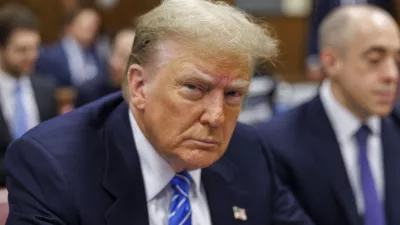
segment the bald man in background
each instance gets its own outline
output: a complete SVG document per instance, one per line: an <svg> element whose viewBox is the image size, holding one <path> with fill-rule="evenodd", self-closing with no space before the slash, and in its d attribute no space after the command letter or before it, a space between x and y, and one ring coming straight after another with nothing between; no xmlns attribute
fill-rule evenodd
<svg viewBox="0 0 400 225"><path fill-rule="evenodd" d="M78 88L78 94L76 100L76 106L78 107L91 102L113 92L120 90L130 53L134 39L135 35L135 31L131 28L127 28L121 30L115 35L113 45L112 43L111 53L108 59L108 68L109 74L108 79L105 83L103 80L95 80L91 82L86 83Z"/></svg>
<svg viewBox="0 0 400 225"><path fill-rule="evenodd" d="M334 11L323 21L319 30L320 58L326 77L323 82L318 96L295 109L260 126L259 129L267 146L271 149L275 156L278 172L284 183L290 187L305 210L317 225L400 225L400 177L398 173L400 169L400 128L388 114L392 111L392 106L396 91L396 84L398 80L398 64L400 48L400 36L397 24L387 12L374 6L361 5L359 6L345 6Z"/></svg>
<svg viewBox="0 0 400 225"><path fill-rule="evenodd" d="M310 15L310 19L308 33L308 54L306 62L307 71L309 80L320 82L323 78L320 61L318 55L319 50L318 45L318 28L323 20L330 12L336 8L344 5L353 4L369 4L377 6L385 10L390 13L398 19L400 15L400 1L396 0L313 0L312 3L313 3L312 10Z"/></svg>

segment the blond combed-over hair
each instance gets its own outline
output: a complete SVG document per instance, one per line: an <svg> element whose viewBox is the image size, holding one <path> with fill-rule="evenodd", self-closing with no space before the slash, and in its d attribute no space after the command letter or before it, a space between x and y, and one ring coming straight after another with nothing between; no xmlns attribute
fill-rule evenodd
<svg viewBox="0 0 400 225"><path fill-rule="evenodd" d="M257 23L252 17L238 9L223 2L207 0L165 0L157 7L137 19L135 26L136 33L129 62L128 67L132 64L146 65L153 60L155 45L160 42L166 40L174 40L188 48L196 51L195 54L207 54L207 56L226 57L228 61L230 56L247 56L249 65L252 72L257 65L273 60L277 54L277 41L271 34L265 23Z"/></svg>

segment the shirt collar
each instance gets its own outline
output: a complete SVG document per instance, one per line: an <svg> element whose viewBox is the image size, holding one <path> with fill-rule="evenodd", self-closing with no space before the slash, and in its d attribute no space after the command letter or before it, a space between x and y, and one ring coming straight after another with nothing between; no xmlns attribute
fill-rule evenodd
<svg viewBox="0 0 400 225"><path fill-rule="evenodd" d="M352 138L357 131L361 126L363 122L357 118L347 109L340 104L333 95L331 88L331 83L329 79L325 79L320 89L320 94L323 106L325 110L335 132L340 142ZM380 126L381 121L378 116L372 116L366 120L365 124L370 128L373 135L380 135L381 124Z"/></svg>
<svg viewBox="0 0 400 225"><path fill-rule="evenodd" d="M0 78L1 82L0 83L0 87L4 89L13 90L17 83L19 81L22 86L24 86L29 85L30 79L29 81L29 76L27 76L23 75L18 78L12 76L2 70L0 70Z"/></svg>
<svg viewBox="0 0 400 225"><path fill-rule="evenodd" d="M163 189L169 185L169 183L175 175L174 170L170 166L157 152L144 135L137 123L136 119L131 111L129 111L129 117L134 139L139 157L145 186L146 193L146 197L147 201L150 201L156 197ZM189 173L192 178L195 187L194 192L195 194L199 193L200 189L201 175L201 169L196 169L198 170L189 171Z"/></svg>

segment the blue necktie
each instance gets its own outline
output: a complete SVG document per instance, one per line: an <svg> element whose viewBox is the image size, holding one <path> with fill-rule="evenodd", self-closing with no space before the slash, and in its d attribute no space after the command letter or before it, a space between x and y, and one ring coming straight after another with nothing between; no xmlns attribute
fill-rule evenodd
<svg viewBox="0 0 400 225"><path fill-rule="evenodd" d="M379 198L375 183L373 177L371 169L369 164L367 152L367 139L371 131L365 124L356 132L356 138L358 143L359 151L359 162L361 179L364 201L365 210L364 217L364 225L386 225L383 206L381 201Z"/></svg>
<svg viewBox="0 0 400 225"><path fill-rule="evenodd" d="M192 180L190 176L187 172L182 172L175 175L175 177L171 180L170 184L174 191L174 195L173 195L170 208L169 221L169 225L192 225L191 218L191 208L189 198L189 192L190 184Z"/></svg>
<svg viewBox="0 0 400 225"><path fill-rule="evenodd" d="M22 136L28 129L27 121L27 117L23 102L23 91L21 87L20 81L17 81L15 89L15 111L14 116L15 114L14 121L13 138L14 140Z"/></svg>

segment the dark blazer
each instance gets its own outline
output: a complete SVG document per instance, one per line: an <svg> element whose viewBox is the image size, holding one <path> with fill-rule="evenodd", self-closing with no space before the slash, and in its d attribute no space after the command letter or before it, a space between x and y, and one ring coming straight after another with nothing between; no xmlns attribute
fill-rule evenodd
<svg viewBox="0 0 400 225"><path fill-rule="evenodd" d="M66 87L74 86L72 79L72 75L70 70L67 56L62 43L60 43L53 46L49 47L42 50L36 64L36 73L40 74L48 78L52 79L57 86ZM104 72L106 63L104 59L99 56L93 47L92 53L95 62L98 69L98 75L93 79L101 79L104 81L106 76Z"/></svg>
<svg viewBox="0 0 400 225"><path fill-rule="evenodd" d="M44 123L29 132L19 140L10 145L6 155L5 166L8 174L7 181L10 211L7 224L12 225L34 224L113 225L149 225L144 185L140 164L129 121L128 104L124 102L121 94L117 93L85 106L73 112ZM213 225L247 224L251 225L286 224L311 224L296 205L293 197L278 182L274 174L269 156L264 156L269 153L264 150L260 140L253 129L240 124L238 124L226 153L221 159L208 168L202 170L202 179L207 195ZM246 222L234 220L232 206L245 207L248 218Z"/></svg>
<svg viewBox="0 0 400 225"><path fill-rule="evenodd" d="M309 27L308 50L308 55L318 55L318 30L319 26L324 18L334 9L340 6L342 0L313 0L313 5L310 17ZM368 3L378 6L386 10L394 16L395 16L394 3L397 0L367 0Z"/></svg>
<svg viewBox="0 0 400 225"><path fill-rule="evenodd" d="M85 83L84 84L77 87L77 94L75 102L75 106L78 107L89 103L99 99L109 94L116 92L121 89L121 88L114 85L109 78L105 83L104 81L99 79L95 79L94 81Z"/></svg>
<svg viewBox="0 0 400 225"><path fill-rule="evenodd" d="M400 126L400 104L396 104L398 105L395 105L392 113L392 116L399 126Z"/></svg>
<svg viewBox="0 0 400 225"><path fill-rule="evenodd" d="M56 116L57 114L57 105L55 97L55 88L53 84L45 79L35 76L31 76L31 82L35 97L35 98L39 113L40 121L44 121ZM0 106L0 187L5 186L5 176L3 164L4 155L8 145L12 142L11 133L4 117L2 110Z"/></svg>
<svg viewBox="0 0 400 225"><path fill-rule="evenodd" d="M272 151L276 160L277 172L284 183L289 186L306 212L317 225L362 225L362 220L357 211L354 197L341 154L338 142L333 129L325 111L319 96L290 111L263 124L258 128L266 144ZM400 225L400 177L398 173L400 169L400 126L395 123L392 117L382 119L382 138L385 181L385 202L387 221L387 225Z"/></svg>

